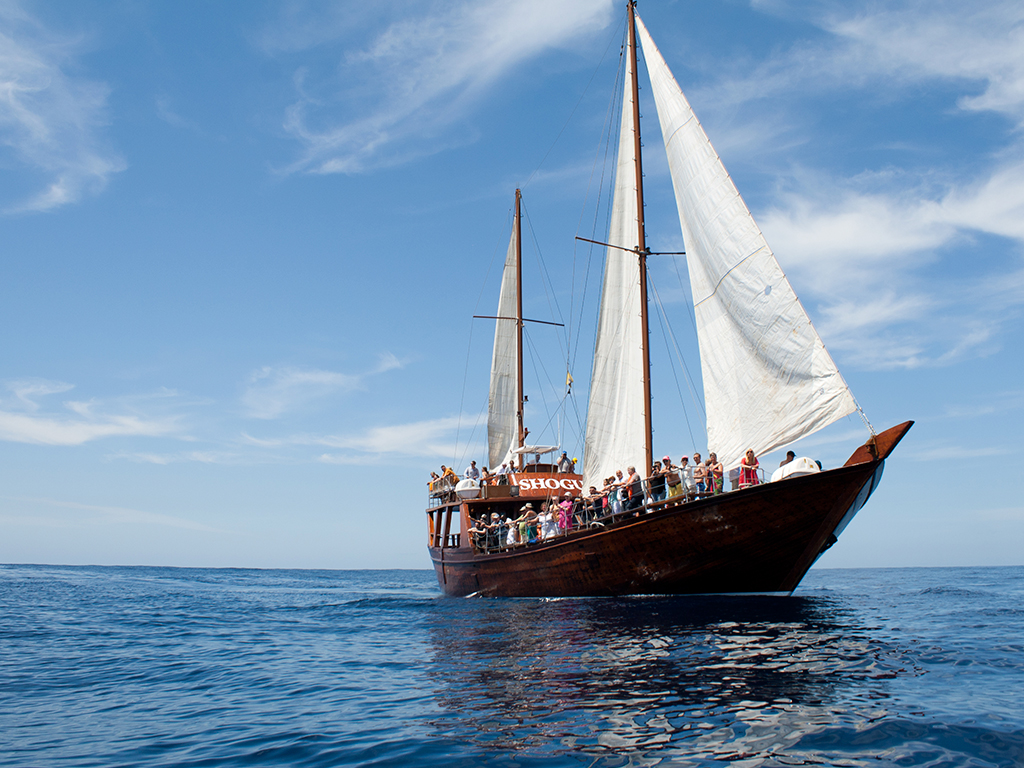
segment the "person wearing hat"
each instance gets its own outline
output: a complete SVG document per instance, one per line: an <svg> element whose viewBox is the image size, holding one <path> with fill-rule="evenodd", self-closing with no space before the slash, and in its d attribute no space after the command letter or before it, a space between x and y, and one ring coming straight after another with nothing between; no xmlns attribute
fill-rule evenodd
<svg viewBox="0 0 1024 768"><path fill-rule="evenodd" d="M559 505L558 520L558 526L563 533L567 533L571 531L573 527L573 517L572 512L573 502L571 492L565 492L562 500Z"/></svg>
<svg viewBox="0 0 1024 768"><path fill-rule="evenodd" d="M574 461L568 457L566 452L563 451L560 458L557 463L557 471L560 473L574 473Z"/></svg>
<svg viewBox="0 0 1024 768"><path fill-rule="evenodd" d="M682 477L677 467L673 466L670 456L666 455L662 461L662 466L663 470L666 474L667 495L668 499L678 495L682 492Z"/></svg>
<svg viewBox="0 0 1024 768"><path fill-rule="evenodd" d="M489 549L498 549L503 542L505 537L505 533L500 516L495 512L491 512L487 537Z"/></svg>
<svg viewBox="0 0 1024 768"><path fill-rule="evenodd" d="M555 537L558 533L558 523L553 503L543 502L541 505L541 510L538 518L540 526L540 536L542 540L548 540Z"/></svg>
<svg viewBox="0 0 1024 768"><path fill-rule="evenodd" d="M537 543L539 531L539 518L536 511L533 510L532 505L528 504L529 510L526 514L525 521L525 541L529 544Z"/></svg>
<svg viewBox="0 0 1024 768"><path fill-rule="evenodd" d="M663 501L666 497L666 473L660 461L653 461L652 473L648 480L648 489L651 497L651 501Z"/></svg>
<svg viewBox="0 0 1024 768"><path fill-rule="evenodd" d="M505 546L513 546L518 543L518 532L517 527L511 517L506 516L503 522L503 525L506 532L505 537Z"/></svg>
<svg viewBox="0 0 1024 768"><path fill-rule="evenodd" d="M486 551L488 542L487 540L488 527L485 518L478 520L471 520L472 526L467 532L470 536L475 548L481 551Z"/></svg>
<svg viewBox="0 0 1024 768"><path fill-rule="evenodd" d="M533 513L533 507L531 503L526 503L520 510L520 515L515 522L518 526L519 540L520 543L526 543L528 539L526 535L527 521L527 516L529 513Z"/></svg>

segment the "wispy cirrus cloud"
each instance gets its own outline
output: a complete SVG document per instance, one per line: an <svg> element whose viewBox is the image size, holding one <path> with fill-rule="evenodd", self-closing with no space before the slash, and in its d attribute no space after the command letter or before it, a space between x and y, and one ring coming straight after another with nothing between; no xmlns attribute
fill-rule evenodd
<svg viewBox="0 0 1024 768"><path fill-rule="evenodd" d="M78 62L80 41L48 30L15 0L0 1L0 142L16 163L42 180L43 189L29 198L5 204L8 212L46 211L78 200L85 194L101 191L111 175L125 169L125 161L111 148L103 135L109 90L105 84L91 81L71 73Z"/></svg>
<svg viewBox="0 0 1024 768"><path fill-rule="evenodd" d="M247 459L236 451L210 450L194 450L165 453L147 452L124 452L109 454L107 458L112 459L122 459L136 463L153 464L163 466L181 463L197 463L217 465L234 465L247 463Z"/></svg>
<svg viewBox="0 0 1024 768"><path fill-rule="evenodd" d="M820 301L819 310L824 319L821 329L833 349L850 351L853 362L872 368L941 365L995 349L993 341L1015 308L1024 307L1024 263L1007 270L1004 264L972 260L971 270L937 268L955 246L969 247L976 236L994 236L1013 242L1018 252L1024 251L1024 167L1024 163L1002 168L976 183L951 186L939 195L914 194L915 190L867 191L860 188L863 180L824 180L799 192L780 195L776 204L758 219L775 252L783 255L789 272ZM946 322L931 322L941 315Z"/></svg>
<svg viewBox="0 0 1024 768"><path fill-rule="evenodd" d="M5 522L58 528L67 527L80 527L87 524L125 524L150 525L208 532L223 532L218 529L181 517L116 506L96 505L45 498L17 497L5 497L6 507L23 508L22 514L5 513L0 519ZM70 516L58 518L39 513L48 509L69 511Z"/></svg>
<svg viewBox="0 0 1024 768"><path fill-rule="evenodd" d="M38 398L52 394L57 394L69 391L74 388L74 385L62 382L36 378L28 379L14 380L6 382L6 387L17 399L22 406L32 411L39 409Z"/></svg>
<svg viewBox="0 0 1024 768"><path fill-rule="evenodd" d="M289 170L319 173L357 173L434 153L464 138L452 138L451 129L488 88L523 62L607 26L613 17L611 0L568 0L555 4L538 0L466 0L443 4L423 2L411 8L405 4L400 19L369 33L351 19L367 20L365 10L349 16L347 25L341 26L339 8L295 7L260 41L267 52L307 50L328 44L342 47L325 75L308 64L297 69L294 80L300 98L287 109L284 127L303 146L303 153ZM378 7L381 18L388 16L387 4Z"/></svg>
<svg viewBox="0 0 1024 768"><path fill-rule="evenodd" d="M72 390L74 385L43 379L22 379L5 382L6 389L17 399L0 403L0 440L45 445L80 445L100 438L120 436L161 436L179 433L181 428L177 416L150 416L126 401L112 403L94 400L71 400L63 402L60 409L43 408L42 398Z"/></svg>
<svg viewBox="0 0 1024 768"><path fill-rule="evenodd" d="M908 368L943 365L999 350L1003 328L1024 306L1024 163L1020 161L1024 138L1024 7L999 0L967 4L952 2L843 3L812 0L762 0L754 5L765 11L816 25L821 34L806 36L787 49L775 49L762 61L722 67L726 73L695 93L694 103L726 127L726 136L736 143L724 153L757 165L789 163L789 170L772 169L778 185L771 206L756 213L759 224L806 302L813 308L825 341L849 363L868 368ZM886 164L843 177L842 170L808 170L803 149L822 142L824 126L809 118L808 102L844 92L870 108L896 102L937 85L948 110L911 116L932 123L954 112L964 118L979 112L997 113L1008 120L1004 130L988 132L989 152L972 147L978 162L963 163L963 153L941 146L894 145L877 155ZM980 241L1002 241L998 259L979 249ZM876 157L859 144L850 144L859 159ZM972 253L969 270L957 258L962 253ZM729 129L754 123L759 130ZM843 145L837 142L834 156L842 157ZM920 162L922 150L933 160Z"/></svg>
<svg viewBox="0 0 1024 768"><path fill-rule="evenodd" d="M456 454L456 432L460 426L466 427L468 418L454 416L400 424L377 426L352 434L328 435L299 434L281 438L261 438L243 434L243 443L262 448L277 449L299 446L331 448L336 452L321 454L317 460L328 463L351 464L368 464L379 463L395 457L411 457L448 458Z"/></svg>
<svg viewBox="0 0 1024 768"><path fill-rule="evenodd" d="M391 353L384 353L380 357L377 365L365 372L353 374L309 368L286 366L266 366L252 373L247 382L241 400L247 416L260 419L275 419L287 413L307 406L316 401L333 395L346 393L361 388L368 377L402 367L403 363Z"/></svg>

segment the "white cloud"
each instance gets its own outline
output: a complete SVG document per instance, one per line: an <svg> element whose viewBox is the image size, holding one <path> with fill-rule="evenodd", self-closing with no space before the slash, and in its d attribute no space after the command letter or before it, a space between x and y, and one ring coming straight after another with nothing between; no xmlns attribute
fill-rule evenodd
<svg viewBox="0 0 1024 768"><path fill-rule="evenodd" d="M906 451L903 455L908 459L919 461L930 462L952 460L962 460L966 457L977 458L983 458L995 456L1003 456L1011 453L1011 449L996 447L971 448L933 443L932 445Z"/></svg>
<svg viewBox="0 0 1024 768"><path fill-rule="evenodd" d="M824 41L801 41L788 50L774 52L772 57L746 73L701 92L708 100L721 105L738 105L783 94L833 91L839 88L871 88L875 94L884 97L905 86L915 86L924 80L957 82L973 91L956 102L961 110L998 112L1024 123L1024 7L1011 0L978 0L967 4L958 0L913 0L881 4L866 2L821 2L817 0L754 0L753 4L763 10L814 24L829 35Z"/></svg>
<svg viewBox="0 0 1024 768"><path fill-rule="evenodd" d="M61 404L63 411L50 407L43 411L40 401L44 397L69 391L74 388L74 384L37 378L26 378L4 382L5 386L17 399L5 401L0 411L0 440L47 445L78 445L105 437L124 436L162 436L180 432L179 417L172 415L150 415L154 401L164 401L177 395L171 390L163 389L153 394L124 397L107 400L66 401ZM166 405L158 402L157 411L167 411Z"/></svg>
<svg viewBox="0 0 1024 768"><path fill-rule="evenodd" d="M318 461L342 464L375 464L396 457L410 457L449 458L456 453L455 433L460 426L467 428L470 424L469 418L455 416L403 424L372 427L357 434L343 435L294 435L283 438L261 439L243 433L242 440L247 444L262 448L283 448L291 446L320 446L343 451L319 456Z"/></svg>
<svg viewBox="0 0 1024 768"><path fill-rule="evenodd" d="M267 366L252 374L241 400L249 417L264 419L274 419L311 401L340 392L349 391L358 387L360 380L358 376L314 369L276 368Z"/></svg>
<svg viewBox="0 0 1024 768"><path fill-rule="evenodd" d="M850 13L847 9L823 23L829 30L854 44L861 54L860 59L871 71L908 78L935 78L975 80L985 84L981 94L962 97L958 104L964 109L1003 112L1021 123L1024 119L1024 7L1019 2L961 2L954 0L929 0L925 2L909 2L901 6Z"/></svg>
<svg viewBox="0 0 1024 768"><path fill-rule="evenodd" d="M450 131L484 90L526 60L604 27L611 21L614 4L608 0L566 0L555 5L541 0L465 0L453 3L421 5L422 11L404 9L403 16L363 45L364 36L357 37L359 48L348 48L337 68L319 81L309 68L299 69L294 79L301 98L288 109L284 128L304 145L304 154L292 169L323 173L355 173L439 151L455 140ZM337 29L337 8L325 11L325 24L312 24L308 13L291 14L283 29L265 39L267 50L293 50L321 45L330 40L324 29Z"/></svg>
<svg viewBox="0 0 1024 768"><path fill-rule="evenodd" d="M244 458L236 452L214 451L184 451L164 454L148 452L125 452L110 454L108 458L115 459L123 459L134 462L154 464L163 466L173 464L191 462L222 465L232 465L245 463Z"/></svg>
<svg viewBox="0 0 1024 768"><path fill-rule="evenodd" d="M754 0L760 9L819 27L823 34L803 36L788 48L776 48L761 62L734 59L715 61L716 78L690 95L701 114L720 124L724 138L715 142L728 161L739 159L779 180L772 207L755 213L762 230L810 311L829 347L841 355L843 363L872 368L935 366L992 353L1000 347L1001 330L1024 306L1024 263L1012 259L1024 251L1024 132L1024 6L1011 2L820 2L816 0ZM844 139L860 163L866 147L851 136L821 136L832 115L821 124L811 121L808 100L829 99L858 100L868 110L909 97L916 99L938 84L950 112L996 112L1012 122L986 137L987 146L969 148L979 161L966 165L961 154L938 148L931 163L922 163L918 146L886 147L884 165L843 178L839 172L806 170L805 147L835 146L835 167L843 167ZM1000 258L992 258L976 244L983 238L1006 239ZM901 157L911 158L906 169L890 164ZM788 172L770 166L788 163Z"/></svg>
<svg viewBox="0 0 1024 768"><path fill-rule="evenodd" d="M151 525L209 532L223 532L215 528L183 518L128 508L63 501L46 498L24 498L6 497L7 501L38 508L56 508L70 510L78 514L78 518L73 518L69 521L59 521L31 512L17 516L5 516L1 519L19 523L41 524L50 527L69 527L68 522L75 526L85 522L96 524L138 524ZM80 519L85 515L90 516L85 520Z"/></svg>
<svg viewBox="0 0 1024 768"><path fill-rule="evenodd" d="M78 445L101 438L116 436L163 436L177 431L178 427L174 419L149 419L133 415L105 414L95 414L83 403L70 404L80 407L79 418L41 415L0 411L0 440L49 445Z"/></svg>
<svg viewBox="0 0 1024 768"><path fill-rule="evenodd" d="M969 268L953 268L951 281L935 268L941 249L969 243L977 233L1010 239L1024 251L1024 163L997 169L990 177L969 185L950 186L935 196L927 196L922 189L892 189L887 192L864 192L856 189L864 180L812 182L798 194L780 194L777 205L758 217L764 233L796 283L818 300L822 334L833 349L849 351L849 360L867 367L913 367L948 363L994 349L994 340L1010 309L1024 305L1024 267L1007 272L1004 265L977 260ZM941 315L946 322L934 322Z"/></svg>
<svg viewBox="0 0 1024 768"><path fill-rule="evenodd" d="M288 412L307 406L320 399L362 388L367 377L387 372L402 367L404 363L391 353L382 353L376 366L366 373L350 374L314 369L285 366L281 367L266 366L251 374L241 398L248 417L262 419L275 419Z"/></svg>
<svg viewBox="0 0 1024 768"><path fill-rule="evenodd" d="M0 2L0 146L6 146L17 162L45 180L43 189L34 196L9 207L9 212L43 211L77 201L83 194L101 191L111 174L124 170L126 164L103 140L108 89L103 83L92 82L67 73L76 65L78 42L58 35L46 29L15 2Z"/></svg>
<svg viewBox="0 0 1024 768"><path fill-rule="evenodd" d="M13 393L18 400L21 406L31 411L37 411L39 406L35 399L52 394L59 394L73 389L74 385L63 382L40 379L24 379L5 382L7 389Z"/></svg>

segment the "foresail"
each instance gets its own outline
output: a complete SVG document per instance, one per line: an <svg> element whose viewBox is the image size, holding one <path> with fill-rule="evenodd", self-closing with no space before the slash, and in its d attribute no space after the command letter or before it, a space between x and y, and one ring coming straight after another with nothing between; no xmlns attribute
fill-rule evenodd
<svg viewBox="0 0 1024 768"><path fill-rule="evenodd" d="M638 255L618 248L607 248L604 277L590 390L584 452L583 485L601 487L605 478L631 465L642 469L645 459L645 434ZM639 242L636 201L633 111L631 91L627 86L625 91L616 170L616 175L608 242L627 248L636 248ZM626 72L627 83L632 73Z"/></svg>
<svg viewBox="0 0 1024 768"><path fill-rule="evenodd" d="M489 467L496 470L507 458L517 432L517 359L517 341L515 316L517 311L516 274L517 243L514 229L505 261L498 306L492 360L489 400L488 429L488 449Z"/></svg>
<svg viewBox="0 0 1024 768"><path fill-rule="evenodd" d="M708 447L728 466L736 465L748 447L760 455L812 433L857 409L854 399L724 167L642 22L636 17L667 153L683 236L695 311L707 416Z"/></svg>

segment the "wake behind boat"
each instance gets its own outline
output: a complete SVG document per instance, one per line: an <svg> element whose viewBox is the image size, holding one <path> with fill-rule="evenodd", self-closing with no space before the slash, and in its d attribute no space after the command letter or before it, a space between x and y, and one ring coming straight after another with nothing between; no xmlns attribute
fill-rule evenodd
<svg viewBox="0 0 1024 768"><path fill-rule="evenodd" d="M869 438L842 467L820 472L815 465L772 483L755 483L724 495L716 488L664 497L654 469L647 314L647 261L637 73L637 37L643 46L674 188L692 290L706 406L708 440L727 467L739 467L745 455L762 455L790 444L850 414L861 411L631 2L628 7L627 63L615 182L585 435L582 478L568 465L525 464L522 369L522 312L519 194L497 312L488 419L490 463L511 467L499 483L434 483L428 510L429 549L440 587L449 595L552 596L658 593L790 593L822 552L831 545L878 485L886 458L913 423L909 421ZM537 541L530 506L560 499L576 523L559 536ZM630 466L640 471L625 509L582 491ZM525 536L502 538L508 520L525 523Z"/></svg>

